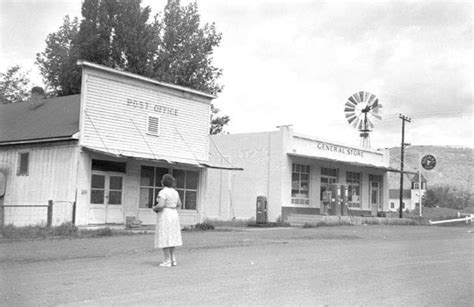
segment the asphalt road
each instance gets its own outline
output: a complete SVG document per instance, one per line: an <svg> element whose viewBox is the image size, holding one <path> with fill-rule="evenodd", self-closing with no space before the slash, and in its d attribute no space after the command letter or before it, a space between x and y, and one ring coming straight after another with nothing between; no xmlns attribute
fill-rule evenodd
<svg viewBox="0 0 474 307"><path fill-rule="evenodd" d="M474 306L474 260L472 228L423 227L411 226L351 226L305 229L244 229L236 231L184 232L184 246L178 249L178 267L162 268L157 266L162 256L161 251L152 249L153 238L151 234L90 239L42 240L15 242L0 242L0 293L3 306L72 305L259 305L404 306Z"/></svg>

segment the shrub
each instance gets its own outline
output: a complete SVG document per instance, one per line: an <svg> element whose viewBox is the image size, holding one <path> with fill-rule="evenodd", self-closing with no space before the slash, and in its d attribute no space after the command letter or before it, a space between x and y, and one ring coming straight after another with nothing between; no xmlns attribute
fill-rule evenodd
<svg viewBox="0 0 474 307"><path fill-rule="evenodd" d="M199 223L195 225L194 228L200 230L206 231L207 230L213 230L214 228L214 226L210 224L204 223Z"/></svg>

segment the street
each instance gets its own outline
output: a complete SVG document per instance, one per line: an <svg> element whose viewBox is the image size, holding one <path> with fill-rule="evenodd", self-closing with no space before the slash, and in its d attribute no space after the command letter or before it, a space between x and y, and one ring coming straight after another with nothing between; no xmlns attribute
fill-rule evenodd
<svg viewBox="0 0 474 307"><path fill-rule="evenodd" d="M161 251L152 249L153 234L146 234L88 239L51 239L0 243L0 292L3 306L63 305L287 305L438 306L472 306L474 290L473 277L473 228L405 226L346 226L342 227L261 229L238 228L232 231L183 232L184 246L177 250L178 266L171 268L157 267L162 258Z"/></svg>

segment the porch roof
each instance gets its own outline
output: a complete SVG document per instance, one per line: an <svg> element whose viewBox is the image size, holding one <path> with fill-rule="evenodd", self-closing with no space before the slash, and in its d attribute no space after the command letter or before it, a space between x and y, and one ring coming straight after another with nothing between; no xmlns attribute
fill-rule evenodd
<svg viewBox="0 0 474 307"><path fill-rule="evenodd" d="M390 167L376 165L357 162L351 162L328 158L322 157L318 157L293 153L288 153L289 156L303 157L306 158L331 162L344 164L347 165L359 167L363 167L381 170L389 172L394 172L398 173L402 172L398 169L397 169ZM404 173L415 173L411 172L404 171Z"/></svg>
<svg viewBox="0 0 474 307"><path fill-rule="evenodd" d="M214 166L204 162L199 161L191 162L187 162L175 160L175 161L165 158L153 155L154 157L150 155L143 155L137 154L130 152L123 152L116 150L104 149L100 149L87 146L82 146L83 149L89 152L108 156L121 159L134 159L142 161L152 162L159 163L159 162L164 163L170 164L204 168L222 169L227 170L243 170L243 168L230 167Z"/></svg>

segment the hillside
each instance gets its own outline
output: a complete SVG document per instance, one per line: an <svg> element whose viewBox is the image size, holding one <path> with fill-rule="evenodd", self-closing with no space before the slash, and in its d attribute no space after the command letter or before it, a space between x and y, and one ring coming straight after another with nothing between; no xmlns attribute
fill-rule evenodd
<svg viewBox="0 0 474 307"><path fill-rule="evenodd" d="M441 146L411 146L405 149L404 169L410 171L418 171L419 160L419 153L422 157L427 154L435 155L437 162L436 167L430 171L422 169L422 173L428 182L428 187L440 185L450 185L474 192L473 178L474 170L473 148ZM400 147L390 148L390 163L392 167L400 169ZM398 173L389 173L389 189L399 189L400 178ZM404 188L410 188L410 181L404 178ZM412 178L413 174L408 176Z"/></svg>

